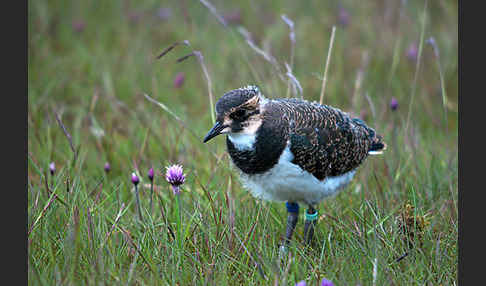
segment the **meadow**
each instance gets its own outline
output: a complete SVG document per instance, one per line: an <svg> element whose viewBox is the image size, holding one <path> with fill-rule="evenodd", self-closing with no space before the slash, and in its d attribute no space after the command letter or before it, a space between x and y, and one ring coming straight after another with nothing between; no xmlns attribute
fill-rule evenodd
<svg viewBox="0 0 486 286"><path fill-rule="evenodd" d="M458 251L458 1L393 0L389 1L222 1L91 1L28 1L28 177L27 185L28 285L293 285L300 281L317 286L324 277L337 285L457 285ZM288 253L280 256L278 247L284 234L287 214L284 203L257 201L242 186L227 154L224 135L203 144L202 139L213 124L213 103L227 91L255 83L266 97L299 97L318 102L324 89L323 101L364 120L386 139L388 147L383 155L368 157L349 186L337 196L318 205L320 215L312 247L303 246L303 209ZM165 178L166 166L181 164L187 178L176 198ZM140 220L131 172L139 175ZM153 207L151 202L151 181L147 178L150 167L154 169Z"/></svg>

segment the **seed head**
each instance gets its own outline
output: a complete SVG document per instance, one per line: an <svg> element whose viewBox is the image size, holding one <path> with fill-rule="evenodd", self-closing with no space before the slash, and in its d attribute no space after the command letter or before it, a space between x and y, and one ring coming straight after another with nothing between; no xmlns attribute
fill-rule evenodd
<svg viewBox="0 0 486 286"><path fill-rule="evenodd" d="M137 186L139 182L139 177L133 172L131 175L131 180L134 185Z"/></svg>
<svg viewBox="0 0 486 286"><path fill-rule="evenodd" d="M148 172L148 177L151 182L153 182L154 176L154 172L153 168L150 168Z"/></svg>
<svg viewBox="0 0 486 286"><path fill-rule="evenodd" d="M55 164L56 163L52 162L49 164L49 168L51 175L55 175L54 174L56 170Z"/></svg>
<svg viewBox="0 0 486 286"><path fill-rule="evenodd" d="M183 184L185 181L185 176L183 171L183 167L180 165L173 165L169 167L166 167L167 171L166 172L166 180L171 184L174 194L178 195L180 191L179 186Z"/></svg>
<svg viewBox="0 0 486 286"><path fill-rule="evenodd" d="M423 243L423 238L425 234L426 230L430 224L428 214L420 215L415 210L415 206L414 206L408 202L401 208L398 215L395 218L399 230L402 235L403 241L407 243L412 248L416 237L420 247Z"/></svg>

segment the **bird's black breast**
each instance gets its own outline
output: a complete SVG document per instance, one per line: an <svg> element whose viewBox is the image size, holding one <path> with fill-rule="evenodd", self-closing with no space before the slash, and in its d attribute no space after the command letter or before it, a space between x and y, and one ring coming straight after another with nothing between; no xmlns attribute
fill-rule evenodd
<svg viewBox="0 0 486 286"><path fill-rule="evenodd" d="M236 148L229 138L226 139L228 151L235 165L243 172L247 174L259 174L267 171L277 164L281 155L287 144L286 131L287 129L280 126L274 126L278 123L284 124L285 122L270 120L264 120L257 132L256 139L252 149L241 150Z"/></svg>

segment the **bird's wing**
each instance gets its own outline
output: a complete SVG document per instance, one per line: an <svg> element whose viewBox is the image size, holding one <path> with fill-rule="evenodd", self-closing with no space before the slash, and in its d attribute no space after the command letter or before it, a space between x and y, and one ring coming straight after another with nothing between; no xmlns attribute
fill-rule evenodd
<svg viewBox="0 0 486 286"><path fill-rule="evenodd" d="M373 141L374 131L363 123L358 122L359 119L353 119L343 112L337 109L330 107L310 103L294 106L293 111L293 119L289 125L289 129L290 151L294 154L293 163L298 165L305 170L314 175L317 179L322 180L329 176L339 176L357 167L367 156Z"/></svg>

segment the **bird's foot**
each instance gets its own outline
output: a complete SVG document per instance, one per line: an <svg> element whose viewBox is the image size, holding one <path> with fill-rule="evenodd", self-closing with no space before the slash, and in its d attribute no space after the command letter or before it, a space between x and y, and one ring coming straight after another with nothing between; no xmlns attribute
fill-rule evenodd
<svg viewBox="0 0 486 286"><path fill-rule="evenodd" d="M284 243L285 244L282 244L279 248L279 259L281 259L285 258L288 254L289 250L288 245Z"/></svg>

